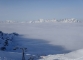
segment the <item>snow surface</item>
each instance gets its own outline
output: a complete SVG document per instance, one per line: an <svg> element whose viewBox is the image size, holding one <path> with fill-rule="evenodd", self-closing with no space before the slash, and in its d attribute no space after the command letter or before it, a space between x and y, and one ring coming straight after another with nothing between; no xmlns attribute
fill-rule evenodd
<svg viewBox="0 0 83 60"><path fill-rule="evenodd" d="M19 34L19 36L15 37L14 41L15 39L15 42L13 43L18 44L13 46L22 47L26 47L27 49L26 55L27 54L36 55L43 56L44 56L43 59L41 60L68 60L66 59L73 60L82 60L83 58L82 59L83 51L82 53L83 49L82 50L83 46L82 48L83 44L83 23L79 22L79 23L54 23L51 22L47 23L41 23L37 24L23 23L0 23L0 31L4 32L5 33L11 34L11 33L15 32ZM10 53L9 52L14 52L16 55L18 51L18 53L21 53L21 51L19 50L14 51L10 49L11 50L8 50L4 52L1 52L0 50L0 54L1 58L6 57L6 58L10 58L12 57L12 59L14 58L11 56L12 55L15 56L11 53L12 54L10 55L11 57L9 57L6 55ZM18 57L17 59L17 56L14 60L18 60L19 58L19 60L22 58ZM70 52L73 51L75 52ZM48 55L46 56L43 55ZM8 48L10 48L9 46ZM78 51L75 51L76 50Z"/></svg>
<svg viewBox="0 0 83 60"><path fill-rule="evenodd" d="M83 60L83 49L79 49L81 50L74 51L66 54L62 54L52 55L45 56L41 56L42 59L38 59L41 60Z"/></svg>

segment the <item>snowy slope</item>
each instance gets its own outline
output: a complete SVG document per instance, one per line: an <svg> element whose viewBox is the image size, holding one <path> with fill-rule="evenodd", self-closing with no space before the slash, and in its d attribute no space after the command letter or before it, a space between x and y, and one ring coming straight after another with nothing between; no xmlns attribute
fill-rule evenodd
<svg viewBox="0 0 83 60"><path fill-rule="evenodd" d="M63 54L50 55L44 56L40 56L40 58L37 57L39 56L35 56L33 55L34 56L27 54L25 56L26 60L29 59L31 58L29 57L33 57L34 59L35 60L83 60L83 49L79 49L81 50L74 51L69 53ZM22 58L22 53L8 52L6 52L0 51L0 60L21 60Z"/></svg>
<svg viewBox="0 0 83 60"><path fill-rule="evenodd" d="M22 60L22 53L14 52L10 52L0 51L0 60ZM34 60L37 60L38 58L38 57L34 55L26 54L25 57L26 60L30 59L30 57L34 58Z"/></svg>
<svg viewBox="0 0 83 60"><path fill-rule="evenodd" d="M38 59L41 60L83 60L83 49L79 49L81 50L74 51L66 54L61 54L51 55L45 56L41 56L42 59Z"/></svg>

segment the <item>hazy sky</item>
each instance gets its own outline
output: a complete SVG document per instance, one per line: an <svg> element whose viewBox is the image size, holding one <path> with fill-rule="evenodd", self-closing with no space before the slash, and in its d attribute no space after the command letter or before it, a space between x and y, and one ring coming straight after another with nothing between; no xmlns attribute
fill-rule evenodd
<svg viewBox="0 0 83 60"><path fill-rule="evenodd" d="M83 0L0 0L0 20L20 20L18 21L27 20L37 20L41 18L44 19L51 19L55 18L56 19L71 18L83 19Z"/></svg>

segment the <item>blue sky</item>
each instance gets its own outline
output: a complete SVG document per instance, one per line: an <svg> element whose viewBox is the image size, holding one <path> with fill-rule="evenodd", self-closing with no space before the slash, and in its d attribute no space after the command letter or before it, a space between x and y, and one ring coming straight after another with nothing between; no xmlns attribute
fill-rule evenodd
<svg viewBox="0 0 83 60"><path fill-rule="evenodd" d="M70 18L83 19L83 0L0 0L0 20L16 20L20 21L25 20L25 21L30 20L37 20L41 18L44 19L55 19L53 18L58 19Z"/></svg>

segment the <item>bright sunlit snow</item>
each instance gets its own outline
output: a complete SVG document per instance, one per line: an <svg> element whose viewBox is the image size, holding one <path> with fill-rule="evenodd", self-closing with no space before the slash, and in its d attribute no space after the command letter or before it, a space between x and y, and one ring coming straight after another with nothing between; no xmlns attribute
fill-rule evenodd
<svg viewBox="0 0 83 60"><path fill-rule="evenodd" d="M41 56L42 59L38 59L41 60L83 60L83 49L81 49L67 54L63 54L51 55L45 56Z"/></svg>

